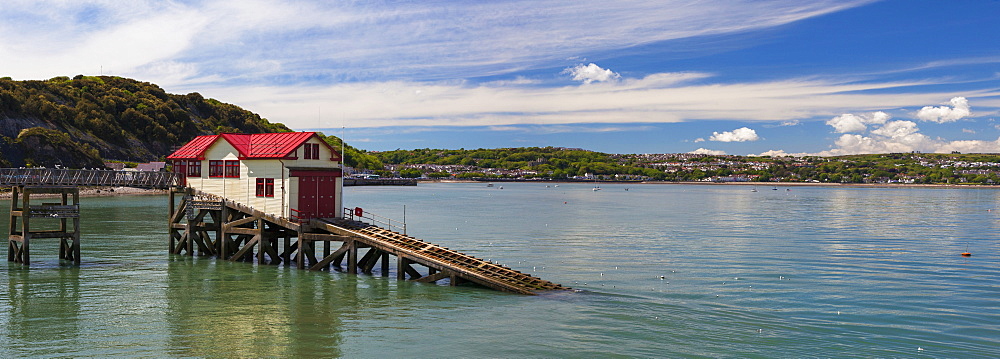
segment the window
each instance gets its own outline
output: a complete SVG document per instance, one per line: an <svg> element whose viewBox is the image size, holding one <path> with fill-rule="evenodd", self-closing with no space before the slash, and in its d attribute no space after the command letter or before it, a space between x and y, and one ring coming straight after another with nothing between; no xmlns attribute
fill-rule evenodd
<svg viewBox="0 0 1000 359"><path fill-rule="evenodd" d="M305 159L319 159L319 144L310 144L308 143L303 145L304 150L303 157Z"/></svg>
<svg viewBox="0 0 1000 359"><path fill-rule="evenodd" d="M256 181L256 197L274 197L274 178L257 178Z"/></svg>
<svg viewBox="0 0 1000 359"><path fill-rule="evenodd" d="M220 160L210 160L209 173L209 177L224 177L224 161Z"/></svg>
<svg viewBox="0 0 1000 359"><path fill-rule="evenodd" d="M201 177L201 161L193 160L189 160L187 163L187 177Z"/></svg>
<svg viewBox="0 0 1000 359"><path fill-rule="evenodd" d="M239 178L240 172L239 160L226 160L224 164L225 168L224 173L224 177L229 178Z"/></svg>

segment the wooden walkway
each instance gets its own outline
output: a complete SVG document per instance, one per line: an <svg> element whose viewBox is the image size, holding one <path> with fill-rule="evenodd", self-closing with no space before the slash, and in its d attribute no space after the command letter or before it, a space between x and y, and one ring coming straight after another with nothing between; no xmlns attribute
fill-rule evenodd
<svg viewBox="0 0 1000 359"><path fill-rule="evenodd" d="M224 260L290 265L294 263L300 269L321 270L339 269L346 272L373 274L377 265L382 276L390 276L390 256L396 256L396 275L398 279L431 283L446 280L453 286L465 283L473 283L492 289L521 294L536 294L542 291L570 289L560 285L487 261L374 225L346 219L311 219L305 223L268 214L218 196L183 189L170 191L170 252L176 254L214 256ZM183 196L178 205L175 198L178 194Z"/></svg>
<svg viewBox="0 0 1000 359"><path fill-rule="evenodd" d="M91 186L114 187L129 187L159 189L167 189L178 185L179 174L168 172L151 172L129 171L63 169L34 168L0 168L0 187L47 186Z"/></svg>

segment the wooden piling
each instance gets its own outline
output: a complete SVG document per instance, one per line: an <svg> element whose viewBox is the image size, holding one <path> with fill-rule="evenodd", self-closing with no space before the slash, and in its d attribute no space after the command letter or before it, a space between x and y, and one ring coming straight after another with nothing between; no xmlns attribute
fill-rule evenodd
<svg viewBox="0 0 1000 359"><path fill-rule="evenodd" d="M69 261L76 265L80 265L80 229L79 206L79 188L70 186L19 186L13 188L10 213L8 252L8 261L30 265L30 249L32 239L40 239L51 238L59 240L59 259ZM58 220L58 229L52 230L32 230L33 218L37 221ZM32 205L31 200L32 194L43 195L48 194L55 194L59 195L60 202L50 202ZM72 220L72 229L69 224Z"/></svg>

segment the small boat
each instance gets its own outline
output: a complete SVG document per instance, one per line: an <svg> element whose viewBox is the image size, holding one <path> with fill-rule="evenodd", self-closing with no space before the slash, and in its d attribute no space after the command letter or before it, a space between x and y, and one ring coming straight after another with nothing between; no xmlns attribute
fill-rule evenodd
<svg viewBox="0 0 1000 359"><path fill-rule="evenodd" d="M491 183L489 183L488 182L487 187L493 187L495 186Z"/></svg>
<svg viewBox="0 0 1000 359"><path fill-rule="evenodd" d="M593 190L594 191L600 191L601 189L599 186L598 187L594 187Z"/></svg>

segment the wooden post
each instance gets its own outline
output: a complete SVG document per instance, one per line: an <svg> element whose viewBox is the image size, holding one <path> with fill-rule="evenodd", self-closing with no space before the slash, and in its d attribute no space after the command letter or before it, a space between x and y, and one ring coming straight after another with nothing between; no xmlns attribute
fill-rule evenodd
<svg viewBox="0 0 1000 359"><path fill-rule="evenodd" d="M19 248L16 244L15 240L13 239L16 234L17 224L17 220L15 214L17 210L17 205L21 188L19 187L12 187L12 196L10 205L9 230L8 260L9 261L15 261L15 253Z"/></svg>
<svg viewBox="0 0 1000 359"><path fill-rule="evenodd" d="M347 253L348 269L348 273L357 274L357 264L358 260L357 255L357 244L354 240L350 240L349 248Z"/></svg>
<svg viewBox="0 0 1000 359"><path fill-rule="evenodd" d="M264 221L262 218L257 220L256 227L257 225L257 235L259 239L257 247L257 261L258 265L262 265L265 263L264 256L265 252L266 240L264 226Z"/></svg>
<svg viewBox="0 0 1000 359"><path fill-rule="evenodd" d="M304 255L305 247L305 242L302 230L302 227L300 227L298 233L297 241L296 260L296 265L298 269L305 269L306 267L304 262L305 260L305 253Z"/></svg>
<svg viewBox="0 0 1000 359"><path fill-rule="evenodd" d="M230 240L226 230L226 223L230 221L230 215L228 207L223 200L220 213L217 233L218 249L219 251L217 257L224 260L229 259L229 255L227 243Z"/></svg>
<svg viewBox="0 0 1000 359"><path fill-rule="evenodd" d="M73 218L74 230L74 264L79 266L81 258L81 245L80 241L81 239L80 222L80 218L78 214L77 216ZM80 199L79 191L78 189L73 192L73 201L75 207L79 210Z"/></svg>
<svg viewBox="0 0 1000 359"><path fill-rule="evenodd" d="M381 256L381 276L384 277L388 277L389 275L389 255L387 252L383 252Z"/></svg>
<svg viewBox="0 0 1000 359"><path fill-rule="evenodd" d="M282 254L282 260L284 265L289 265L291 261L290 255L291 243L291 235L287 233L283 236L284 240L284 244Z"/></svg>
<svg viewBox="0 0 1000 359"><path fill-rule="evenodd" d="M397 280L401 281L406 279L406 272L404 268L409 265L409 261L401 254L397 256Z"/></svg>
<svg viewBox="0 0 1000 359"><path fill-rule="evenodd" d="M21 255L21 263L25 265L30 264L30 256L29 247L31 235L30 234L30 207L29 209L31 191L26 187L22 201L22 213L21 217L22 237L22 241L20 253Z"/></svg>
<svg viewBox="0 0 1000 359"><path fill-rule="evenodd" d="M172 254L175 249L176 239L175 241L174 233L175 231L173 227L174 222L173 221L175 213L176 208L175 201L175 196L176 192L173 188L169 190L168 209L168 227L169 247L168 249Z"/></svg>

